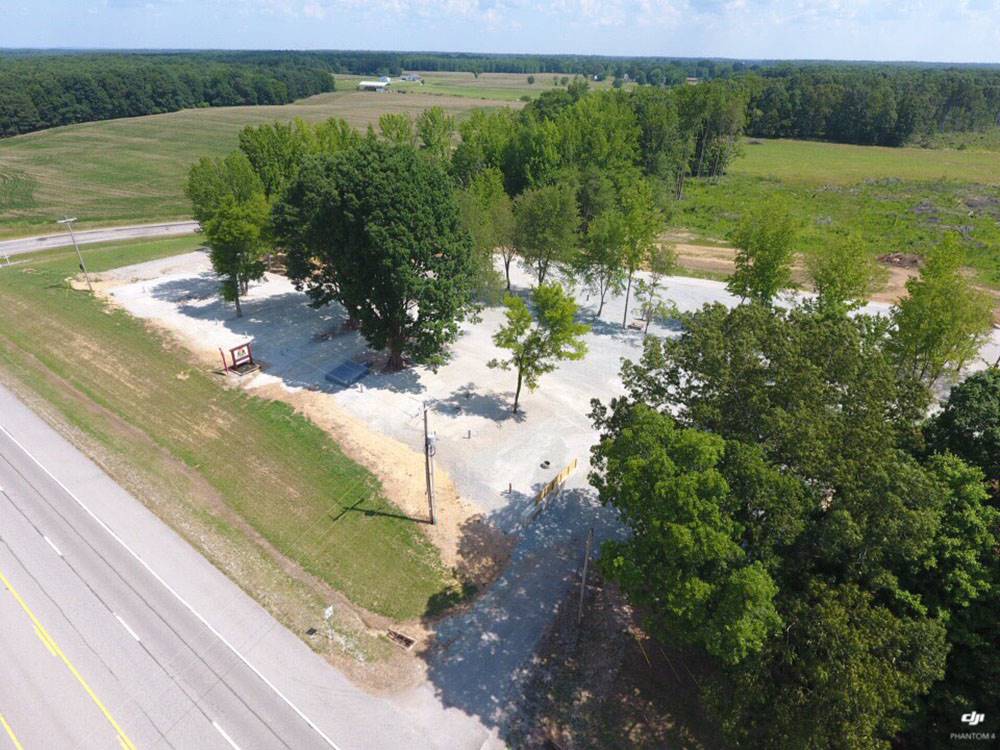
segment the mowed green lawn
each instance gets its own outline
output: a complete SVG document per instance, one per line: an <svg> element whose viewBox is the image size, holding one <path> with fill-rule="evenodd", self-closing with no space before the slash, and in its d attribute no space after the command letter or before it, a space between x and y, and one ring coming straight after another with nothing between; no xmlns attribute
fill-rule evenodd
<svg viewBox="0 0 1000 750"><path fill-rule="evenodd" d="M826 143L810 141L745 139L742 145L743 154L735 160L730 171L731 175L779 179L786 182L813 185L849 185L865 181L889 178L911 181L935 181L948 180L1000 186L1000 159L996 152L971 149L928 149L908 147L895 148Z"/></svg>
<svg viewBox="0 0 1000 750"><path fill-rule="evenodd" d="M130 470L142 471L149 445L167 451L179 464L200 476L211 490L196 510L213 524L233 525L230 513L236 513L280 553L369 610L402 620L423 615L430 599L446 590L449 579L434 549L419 529L419 522L407 520L383 497L379 482L368 471L345 456L327 434L282 403L257 398L237 389L224 388L221 380L195 364L184 350L122 311L115 310L85 292L72 290L65 280L77 271L72 251L58 250L30 256L18 265L0 269L0 370L51 403L68 422L122 458ZM198 244L191 238L84 248L89 269L97 271L191 250ZM212 498L222 501L224 508L212 507Z"/></svg>
<svg viewBox="0 0 1000 750"><path fill-rule="evenodd" d="M923 254L947 233L958 237L981 283L1000 288L1000 153L973 149L881 148L786 140L743 143L743 154L735 160L728 174L716 182L690 180L684 200L676 204L672 221L675 227L693 232L696 237L717 240L726 238L747 210L766 203L782 202L800 222L797 250L804 252L821 245L839 242L847 233L859 236L876 255L894 252Z"/></svg>
<svg viewBox="0 0 1000 750"><path fill-rule="evenodd" d="M149 222L190 217L190 206L182 190L189 166L202 156L222 156L236 147L239 130L248 124L290 120L297 117L314 122L337 116L362 129L386 112L406 112L415 114L436 105L460 118L474 108L502 103L469 98L416 93L382 94L344 90L315 96L289 105L195 109L159 115L80 124L0 140L0 238L45 233L59 229L53 222L67 213L78 217L80 227Z"/></svg>

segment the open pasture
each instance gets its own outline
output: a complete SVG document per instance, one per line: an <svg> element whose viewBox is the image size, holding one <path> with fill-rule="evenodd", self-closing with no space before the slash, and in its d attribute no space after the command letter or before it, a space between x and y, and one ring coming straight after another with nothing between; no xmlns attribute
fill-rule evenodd
<svg viewBox="0 0 1000 750"><path fill-rule="evenodd" d="M687 185L685 199L675 204L674 227L690 231L699 240L724 241L745 211L772 201L781 201L799 222L800 232L795 248L801 252L839 240L853 233L867 243L875 256L895 252L923 254L949 232L959 237L968 262L983 285L1000 288L1000 163L995 152L961 149L888 148L787 140L745 142L729 173L716 182L692 180Z"/></svg>
<svg viewBox="0 0 1000 750"><path fill-rule="evenodd" d="M246 125L300 118L315 122L337 116L362 129L387 112L417 113L436 105L459 118L472 109L490 105L491 100L424 94L379 94L346 90L318 95L289 105L192 109L171 113L80 124L0 140L0 238L44 233L58 228L51 222L67 214L78 216L80 227L149 222L190 217L190 204L182 190L189 166L201 156L222 156L237 146L238 132Z"/></svg>
<svg viewBox="0 0 1000 750"><path fill-rule="evenodd" d="M430 72L412 71L423 77L423 83L406 81L393 77L391 87L395 90L409 93L432 94L491 100L515 101L524 96L533 97L546 90L557 87L555 79L568 78L573 81L574 76L565 74L543 73L534 74L534 83L528 84L528 74L502 73L481 73L478 78L473 73L464 71L434 71ZM344 90L355 87L360 80L370 80L374 76L354 76L337 74L336 79L338 88ZM587 80L591 90L610 89L613 81L607 79L601 82Z"/></svg>

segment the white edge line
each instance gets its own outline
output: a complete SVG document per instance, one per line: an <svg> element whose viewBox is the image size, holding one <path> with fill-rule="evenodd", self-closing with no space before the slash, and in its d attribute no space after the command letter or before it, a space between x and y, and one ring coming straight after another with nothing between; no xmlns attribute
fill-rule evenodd
<svg viewBox="0 0 1000 750"><path fill-rule="evenodd" d="M0 424L0 430L62 489L169 592L173 596L214 635L242 662L290 708L302 719L334 750L342 749L330 738L265 676L254 666L220 633L172 587L157 573L112 529L85 504L62 482L13 436L4 426Z"/></svg>
<svg viewBox="0 0 1000 750"><path fill-rule="evenodd" d="M64 557L63 554L58 547L54 544L50 538L43 534L42 537L47 543L55 552L60 558Z"/></svg>
<svg viewBox="0 0 1000 750"><path fill-rule="evenodd" d="M113 613L115 617L124 628L137 642L141 642L141 640L135 632L117 613Z"/></svg>
<svg viewBox="0 0 1000 750"><path fill-rule="evenodd" d="M212 720L212 725L218 732L234 750L240 750L240 748L215 720Z"/></svg>

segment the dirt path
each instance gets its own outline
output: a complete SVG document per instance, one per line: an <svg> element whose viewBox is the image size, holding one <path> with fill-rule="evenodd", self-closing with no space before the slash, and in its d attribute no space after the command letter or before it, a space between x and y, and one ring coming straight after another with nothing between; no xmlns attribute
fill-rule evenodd
<svg viewBox="0 0 1000 750"><path fill-rule="evenodd" d="M665 237L669 241L673 241L679 267L701 274L722 277L730 275L735 269L736 248L691 243L692 234L685 232L676 232ZM886 283L869 299L874 302L894 303L906 295L906 283L919 274L919 260L914 256L895 253L880 257L880 266L887 271ZM793 281L803 288L809 288L809 282L802 256L797 255L792 268ZM1000 325L1000 291L977 285L978 289L992 296L996 301L994 319Z"/></svg>

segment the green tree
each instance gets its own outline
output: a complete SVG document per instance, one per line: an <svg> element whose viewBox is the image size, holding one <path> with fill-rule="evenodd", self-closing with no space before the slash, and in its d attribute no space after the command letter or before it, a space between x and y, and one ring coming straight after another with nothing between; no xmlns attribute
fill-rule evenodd
<svg viewBox="0 0 1000 750"><path fill-rule="evenodd" d="M600 317L609 293L618 294L624 289L626 274L624 262L628 237L628 229L625 217L620 211L610 210L600 214L591 222L579 253L575 257L573 263L573 275L582 281L592 293L598 296L599 302L595 317Z"/></svg>
<svg viewBox="0 0 1000 750"><path fill-rule="evenodd" d="M378 117L379 130L383 138L394 145L403 146L415 146L417 142L417 135L412 118L406 113L384 113Z"/></svg>
<svg viewBox="0 0 1000 750"><path fill-rule="evenodd" d="M234 302L238 318L242 315L240 297L246 294L249 283L261 279L265 269L262 255L265 248L265 233L268 217L268 208L263 185L245 154L237 151L222 159L203 158L191 167L185 189L192 202L192 212L201 225L209 248L213 268L221 280L220 289L224 300Z"/></svg>
<svg viewBox="0 0 1000 750"><path fill-rule="evenodd" d="M825 309L837 312L847 312L861 307L884 283L886 275L865 245L856 237L851 237L841 242L820 245L806 256L806 266L820 305Z"/></svg>
<svg viewBox="0 0 1000 750"><path fill-rule="evenodd" d="M663 228L664 222L663 214L658 205L652 184L647 179L639 179L627 186L622 192L621 203L627 226L627 239L624 265L627 272L625 302L622 323L622 329L627 327L629 303L634 275L648 260L655 245L656 239Z"/></svg>
<svg viewBox="0 0 1000 750"><path fill-rule="evenodd" d="M210 219L225 199L231 197L238 203L253 201L257 195L263 192L263 185L246 156L239 152L234 152L223 159L202 158L190 168L185 192L192 203L192 214L202 225Z"/></svg>
<svg viewBox="0 0 1000 750"><path fill-rule="evenodd" d="M904 719L913 706L913 697L927 690L943 668L946 650L942 623L928 618L901 619L870 593L853 584L832 585L817 578L802 595L779 604L784 622L783 637L769 639L762 652L727 670L725 680L712 683L709 701L715 713L723 718L723 729L735 746L767 750L784 750L788 748L867 748L889 750L891 738L904 727Z"/></svg>
<svg viewBox="0 0 1000 750"><path fill-rule="evenodd" d="M791 285L791 264L793 256L793 245L797 232L796 224L788 211L782 206L769 202L763 206L749 211L741 220L731 236L737 248L734 272L727 283L727 288L733 295L769 306L778 294Z"/></svg>
<svg viewBox="0 0 1000 750"><path fill-rule="evenodd" d="M554 184L531 189L518 197L514 204L515 230L515 242L518 254L526 268L535 274L538 284L542 285L552 268L570 264L577 249L579 218L574 187L567 184Z"/></svg>
<svg viewBox="0 0 1000 750"><path fill-rule="evenodd" d="M528 75L527 78L527 83L532 86L535 82L535 76L533 75Z"/></svg>
<svg viewBox="0 0 1000 750"><path fill-rule="evenodd" d="M302 168L297 179L275 210L275 229L289 248L289 275L318 305L337 300L358 323L361 333L373 347L388 350L387 370L396 370L404 366L404 357L436 366L447 358L447 345L457 337L459 323L470 308L474 281L474 264L471 239L461 227L451 180L438 162L422 158L414 148L368 138L358 147L330 157L319 157Z"/></svg>
<svg viewBox="0 0 1000 750"><path fill-rule="evenodd" d="M992 302L986 294L976 289L962 271L963 253L954 238L949 237L927 255L919 276L907 282L907 296L896 304L892 312L892 348L902 373L928 384L936 382L946 374L956 374L977 355L989 332L992 322Z"/></svg>
<svg viewBox="0 0 1000 750"><path fill-rule="evenodd" d="M489 294L497 285L493 281L497 274L494 264L494 254L499 254L503 261L506 290L510 292L510 266L515 256L513 203L504 190L502 173L498 169L488 168L476 175L464 190L459 191L458 199L459 211L462 223L472 238L476 256L478 286L481 294Z"/></svg>
<svg viewBox="0 0 1000 750"><path fill-rule="evenodd" d="M898 372L885 317L831 315L819 305L806 302L788 309L751 302L731 309L715 304L684 317L684 330L678 338L646 337L642 361L622 364L626 396L594 408L595 422L611 435L628 430L634 409L652 409L685 428L711 433L724 441L725 451L715 467L728 485L730 501L717 504L738 526L736 540L749 559L760 563L778 588L772 604L785 625L738 661L721 661L719 675L711 681L714 706L733 745L752 747L887 747L937 680L946 680L927 699L938 717L963 696L986 698L996 694L973 652L996 635L995 619L986 614L992 603L1000 518L987 502L981 472L951 455L922 458L910 454L914 434L925 414L927 395ZM650 575L643 581L659 605L673 579ZM653 448L638 444L621 465L640 467ZM663 620L664 627L695 634L689 623ZM659 530L665 520L660 515L633 528ZM636 485L625 483L623 493L633 492Z"/></svg>
<svg viewBox="0 0 1000 750"><path fill-rule="evenodd" d="M505 370L513 369L518 373L512 412L517 413L522 384L532 391L536 389L542 375L554 370L558 361L583 359L588 349L582 337L590 328L586 325L575 322L578 305L557 283L538 285L532 292L536 321L522 297L508 295L505 300L507 322L494 334L493 341L496 346L511 351L507 359L492 359L487 363L489 367Z"/></svg>
<svg viewBox="0 0 1000 750"><path fill-rule="evenodd" d="M645 321L644 333L648 333L649 326L653 319L676 314L676 308L671 304L662 300L659 295L660 287L665 277L673 273L676 268L676 254L672 246L655 245L650 252L648 261L649 269L649 279L640 278L636 280L636 298Z"/></svg>
<svg viewBox="0 0 1000 750"><path fill-rule="evenodd" d="M247 294L249 283L263 278L266 268L263 258L265 246L263 231L268 215L268 206L262 192L249 201L239 202L232 196L226 196L212 216L202 227L210 252L210 258L214 270L221 278L221 292L223 299L234 303L237 317L242 317L241 296Z"/></svg>
<svg viewBox="0 0 1000 750"><path fill-rule="evenodd" d="M671 418L639 404L617 411L612 419L596 421L603 431L600 442L593 448L591 480L603 503L615 506L632 533L626 542L611 541L602 546L601 565L606 575L618 582L630 599L648 613L647 628L661 636L679 636L699 645L726 663L736 663L762 648L768 636L782 624L773 603L778 588L762 564L750 560L740 544L743 529L731 512L738 504L718 466L726 448L720 437L693 429L679 429Z"/></svg>
<svg viewBox="0 0 1000 750"><path fill-rule="evenodd" d="M458 126L460 141L451 156L452 171L459 183L466 186L481 170L489 168L503 169L508 155L508 150L517 128L517 113L508 108L490 109L475 109Z"/></svg>
<svg viewBox="0 0 1000 750"><path fill-rule="evenodd" d="M451 151L453 138L455 131L454 118L446 114L442 107L431 107L418 115L415 125L418 138L421 148L429 155L444 162L448 160Z"/></svg>
<svg viewBox="0 0 1000 750"><path fill-rule="evenodd" d="M980 468L998 493L1000 493L1000 369L993 367L971 375L952 388L942 410L928 421L925 430L928 448L937 453L949 452Z"/></svg>

